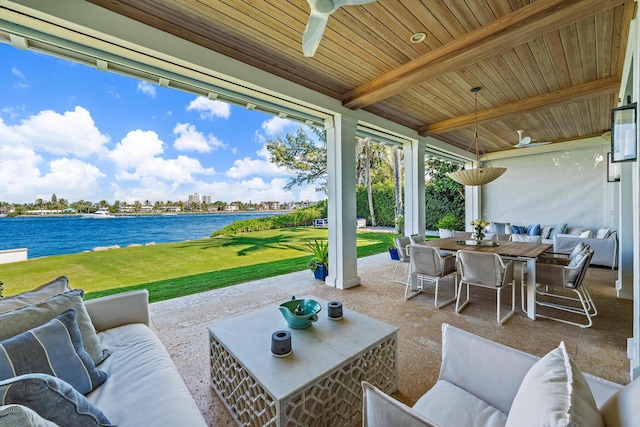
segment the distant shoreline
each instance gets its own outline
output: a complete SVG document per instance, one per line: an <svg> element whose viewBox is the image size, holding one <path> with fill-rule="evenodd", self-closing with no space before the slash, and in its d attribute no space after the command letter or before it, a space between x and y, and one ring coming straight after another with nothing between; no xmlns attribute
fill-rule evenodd
<svg viewBox="0 0 640 427"><path fill-rule="evenodd" d="M226 211L204 212L155 212L123 213L115 213L109 214L115 217L136 216L161 216L184 215L228 215L247 214L258 213L265 214L269 213L280 214L294 211L288 210L254 210L252 211L244 210L242 211ZM2 218L39 218L62 217L81 217L88 214L86 213L77 213L73 214L25 214L13 216L6 215L0 216Z"/></svg>

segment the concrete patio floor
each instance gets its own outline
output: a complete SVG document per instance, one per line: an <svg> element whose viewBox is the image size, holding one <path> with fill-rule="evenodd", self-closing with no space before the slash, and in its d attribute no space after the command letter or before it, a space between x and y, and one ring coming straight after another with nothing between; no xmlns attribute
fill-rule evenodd
<svg viewBox="0 0 640 427"><path fill-rule="evenodd" d="M586 279L599 312L591 328L585 329L545 319L529 320L521 310L503 325L496 323L495 291L473 288L471 304L457 315L453 304L440 309L434 308L433 287L407 302L404 298L404 285L392 282L391 277L395 264L386 253L357 260L362 285L344 291L327 286L322 282L314 280L311 271L304 271L151 304L150 308L152 327L166 347L210 426L236 426L234 421L209 384L208 325L267 306L276 306L292 297L313 295L328 300L339 300L346 307L398 327L398 354L399 388L392 396L410 406L436 382L440 368L442 323L448 323L487 338L542 357L564 340L570 354L582 370L622 384L630 382L629 363L626 356L626 341L632 334L632 301L616 299L614 286L618 271L602 268L590 268ZM510 302L510 289L503 292L503 305ZM444 291L452 290L452 283L440 282ZM517 303L519 308L521 294L517 289Z"/></svg>

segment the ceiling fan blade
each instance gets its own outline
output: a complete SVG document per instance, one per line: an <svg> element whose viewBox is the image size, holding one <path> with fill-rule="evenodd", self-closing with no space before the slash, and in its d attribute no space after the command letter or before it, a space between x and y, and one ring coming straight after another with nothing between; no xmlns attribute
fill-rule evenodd
<svg viewBox="0 0 640 427"><path fill-rule="evenodd" d="M328 15L320 15L312 12L303 35L303 39L302 43L303 47L303 52L305 56L310 57L314 56L316 50L319 45L327 23Z"/></svg>
<svg viewBox="0 0 640 427"><path fill-rule="evenodd" d="M336 3L338 3L341 5L360 5L374 2L375 0L345 0L339 1L341 0L336 0Z"/></svg>
<svg viewBox="0 0 640 427"><path fill-rule="evenodd" d="M530 143L526 146L538 146L550 144L550 142L537 142L533 143Z"/></svg>
<svg viewBox="0 0 640 427"><path fill-rule="evenodd" d="M303 35L303 52L306 57L313 57L322 38L329 16L341 6L359 5L373 2L377 0L307 0L310 6L311 11L309 19Z"/></svg>

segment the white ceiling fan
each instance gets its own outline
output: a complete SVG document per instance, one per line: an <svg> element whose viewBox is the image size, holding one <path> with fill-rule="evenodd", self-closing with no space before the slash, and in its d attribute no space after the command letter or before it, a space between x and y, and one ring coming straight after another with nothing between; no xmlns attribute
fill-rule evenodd
<svg viewBox="0 0 640 427"><path fill-rule="evenodd" d="M313 57L320 42L329 17L333 13L341 6L354 5L359 5L369 3L377 0L307 0L311 9L310 17L304 32L302 44L304 56Z"/></svg>
<svg viewBox="0 0 640 427"><path fill-rule="evenodd" d="M517 144L512 147L519 148L530 147L550 144L550 142L532 142L532 139L528 136L524 136L523 138L524 130L517 130L518 136L519 136L519 140L518 144Z"/></svg>

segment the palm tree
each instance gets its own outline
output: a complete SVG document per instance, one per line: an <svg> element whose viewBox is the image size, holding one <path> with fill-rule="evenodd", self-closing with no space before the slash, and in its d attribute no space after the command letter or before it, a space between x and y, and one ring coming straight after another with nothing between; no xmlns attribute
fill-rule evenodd
<svg viewBox="0 0 640 427"><path fill-rule="evenodd" d="M373 204L372 187L372 182L370 168L371 159L370 152L370 141L367 137L364 141L365 163L365 172L367 184L367 191L369 206L371 223L372 227L377 225L375 217L375 212Z"/></svg>

